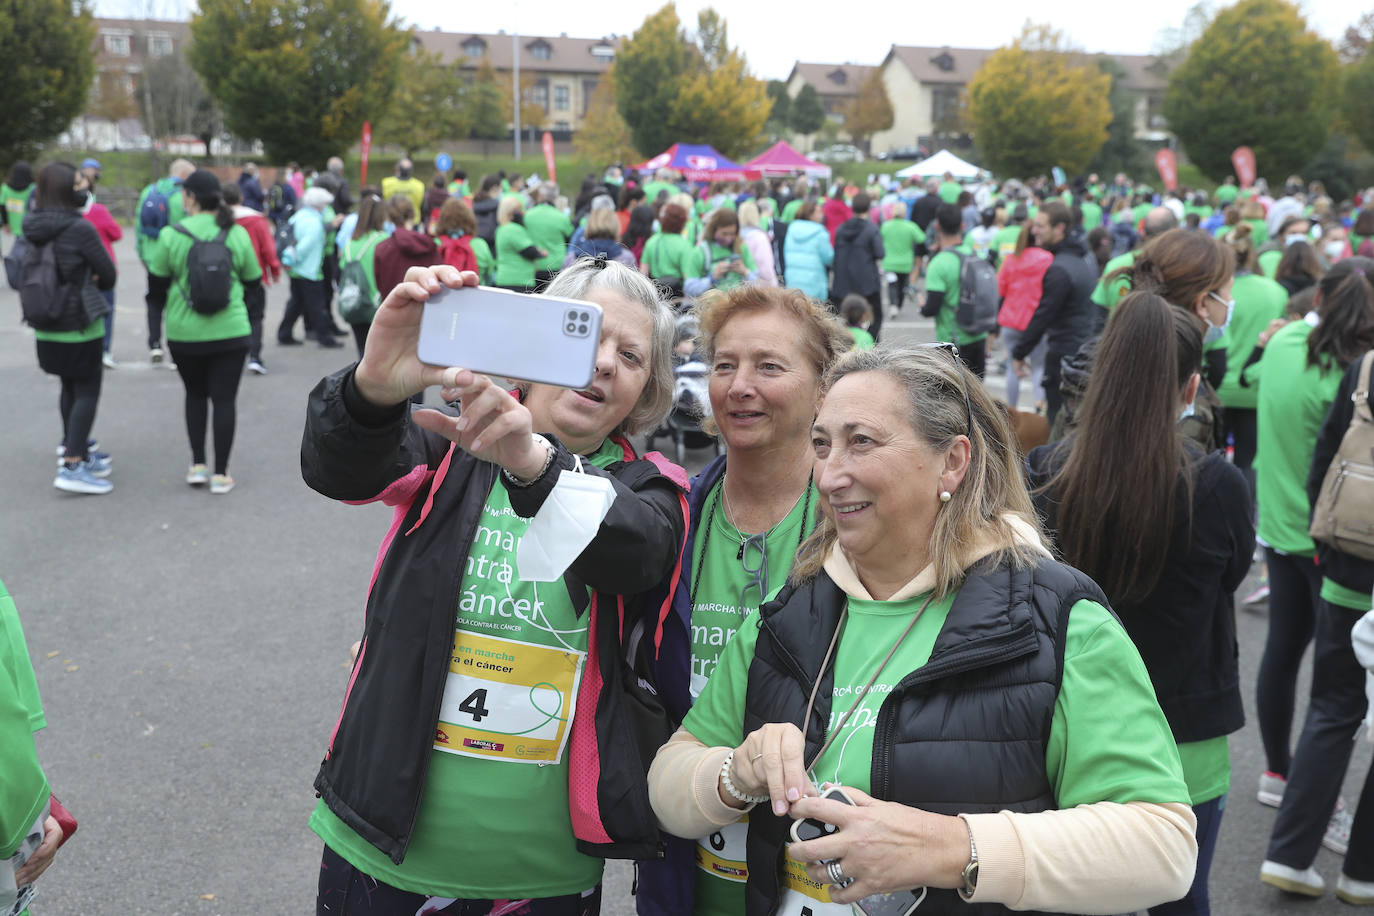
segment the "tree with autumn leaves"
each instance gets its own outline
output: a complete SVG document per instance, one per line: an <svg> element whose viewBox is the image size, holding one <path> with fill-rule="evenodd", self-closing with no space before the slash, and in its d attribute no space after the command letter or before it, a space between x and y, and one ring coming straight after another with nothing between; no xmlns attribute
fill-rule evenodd
<svg viewBox="0 0 1374 916"><path fill-rule="evenodd" d="M1069 48L1062 34L1048 27L1027 24L1019 38L991 55L973 77L968 89L969 114L983 165L1000 175L1019 176L1044 174L1057 164L1071 174L1082 171L1106 141L1113 112L1109 100L1111 76L1103 72L1089 57Z"/></svg>
<svg viewBox="0 0 1374 916"><path fill-rule="evenodd" d="M708 143L727 156L738 157L755 150L772 109L764 82L750 73L743 53L729 46L725 21L710 7L699 12L696 34L689 35L682 27L672 2L653 14L620 47L613 73L616 105L630 131L634 146L648 155L654 155L676 142Z"/></svg>
<svg viewBox="0 0 1374 916"><path fill-rule="evenodd" d="M844 126L854 141L868 151L869 142L873 134L891 128L894 122L894 111L883 80L881 68L873 68L856 95L848 104L844 112Z"/></svg>

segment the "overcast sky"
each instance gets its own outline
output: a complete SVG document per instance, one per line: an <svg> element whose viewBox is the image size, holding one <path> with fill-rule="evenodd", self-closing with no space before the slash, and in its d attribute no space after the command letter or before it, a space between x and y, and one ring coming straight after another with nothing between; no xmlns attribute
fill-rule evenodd
<svg viewBox="0 0 1374 916"><path fill-rule="evenodd" d="M1139 54L1150 53L1161 30L1179 26L1195 0L1147 0L1127 5L1105 4L1098 0L1058 0L1054 3L1027 4L1022 0L975 0L953 7L931 3L908 7L894 19L892 0L845 0L837 3L800 0L790 3L730 0L678 0L677 9L682 22L694 26L698 9L713 5L727 20L731 43L744 49L754 73L765 78L785 78L796 60L879 64L891 44L993 48L1006 44L1018 34L1025 19L1047 20L1085 50ZM632 33L649 13L661 8L663 0L623 0L613 5L569 2L565 0L509 0L503 3L455 3L449 0L392 0L393 13L413 26L457 32L508 32L586 37ZM1333 42L1364 12L1374 8L1372 0L1302 0L1310 26ZM143 15L150 8L171 19L192 6L184 0L95 0L100 15Z"/></svg>

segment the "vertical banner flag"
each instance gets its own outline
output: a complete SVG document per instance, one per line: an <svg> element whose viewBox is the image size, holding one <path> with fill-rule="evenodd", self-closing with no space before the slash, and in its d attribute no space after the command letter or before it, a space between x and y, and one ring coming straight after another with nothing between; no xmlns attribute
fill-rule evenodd
<svg viewBox="0 0 1374 916"><path fill-rule="evenodd" d="M367 186L367 174L370 150L371 138L371 132L370 121L365 121L362 129L361 146L361 165L360 186Z"/></svg>
<svg viewBox="0 0 1374 916"><path fill-rule="evenodd" d="M1254 153L1248 146L1242 146L1235 149L1231 156L1233 166L1242 188L1248 188L1253 184L1256 178L1256 165Z"/></svg>
<svg viewBox="0 0 1374 916"><path fill-rule="evenodd" d="M1155 165L1166 190L1174 190L1178 188L1177 167L1177 161L1175 153L1168 149L1160 149L1155 156Z"/></svg>
<svg viewBox="0 0 1374 916"><path fill-rule="evenodd" d="M551 132L545 131L542 137L542 148L549 180L556 182L556 170L554 154L554 141Z"/></svg>

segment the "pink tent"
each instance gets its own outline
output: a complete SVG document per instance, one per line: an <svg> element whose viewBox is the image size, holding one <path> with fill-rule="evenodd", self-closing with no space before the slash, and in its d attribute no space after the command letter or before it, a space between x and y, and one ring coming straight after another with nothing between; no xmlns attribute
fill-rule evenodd
<svg viewBox="0 0 1374 916"><path fill-rule="evenodd" d="M766 177L785 176L800 172L814 177L827 178L831 176L830 166L809 159L789 145L786 141L780 141L749 162L748 167L758 169Z"/></svg>

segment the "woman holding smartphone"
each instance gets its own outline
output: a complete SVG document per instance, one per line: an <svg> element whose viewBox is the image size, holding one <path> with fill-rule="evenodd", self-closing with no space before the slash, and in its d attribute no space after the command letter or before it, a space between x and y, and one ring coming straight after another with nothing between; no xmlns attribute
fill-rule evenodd
<svg viewBox="0 0 1374 916"><path fill-rule="evenodd" d="M696 914L841 916L866 896L927 887L930 912L955 912L961 897L983 911L1129 912L1183 895L1192 880L1196 857L1194 822L1172 737L1134 645L1088 577L1051 559L1038 530L1006 416L947 345L850 351L830 368L811 436L821 521L802 545L782 592L741 624L681 728L659 752L650 771L650 796L661 825L674 835L705 838L748 813L744 904L719 908L698 899ZM792 821L801 817L837 826L833 835L785 846ZM826 782L843 784L853 806L815 797Z"/></svg>
<svg viewBox="0 0 1374 916"><path fill-rule="evenodd" d="M582 391L531 383L514 394L468 369L424 365L416 355L424 302L443 287L476 286L477 275L448 268L412 269L379 307L361 363L323 380L312 393L301 454L304 480L326 497L353 502L383 501L396 512L367 600L363 639L315 788L321 797L309 825L325 842L317 912L411 916L417 912L582 916L599 912L602 856L649 857L661 841L647 802L645 738L672 730L666 714L628 723L615 691L629 638L638 631L639 658L655 653L665 608L643 595L675 574L685 538L685 472L664 462L638 458L626 437L659 424L672 403L674 320L649 279L619 264L587 260L559 274L547 293L598 303L604 314L593 382ZM540 538L577 538L576 560L551 581L521 577L520 544L573 486L615 496L595 530L543 532ZM431 384L440 386L445 400L461 402L462 413L410 408L407 399Z"/></svg>

